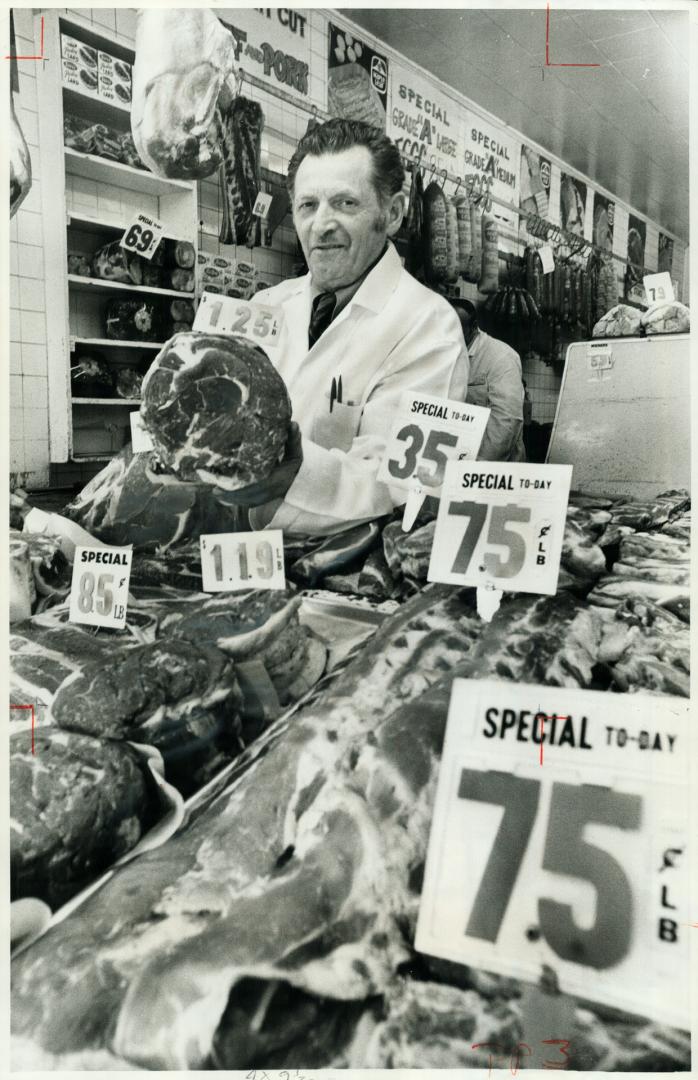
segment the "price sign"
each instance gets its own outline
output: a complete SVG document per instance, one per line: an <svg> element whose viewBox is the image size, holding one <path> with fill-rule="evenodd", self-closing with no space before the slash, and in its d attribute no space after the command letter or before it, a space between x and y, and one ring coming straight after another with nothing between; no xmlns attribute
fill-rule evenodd
<svg viewBox="0 0 698 1080"><path fill-rule="evenodd" d="M572 473L572 465L540 465L499 462L463 462L451 461L446 468L428 574L429 581L552 595L556 592L567 505Z"/></svg>
<svg viewBox="0 0 698 1080"><path fill-rule="evenodd" d="M132 547L85 547L77 546L75 550L70 598L69 620L76 623L121 629L125 626L132 555Z"/></svg>
<svg viewBox="0 0 698 1080"><path fill-rule="evenodd" d="M675 299L674 289L670 273L665 272L643 276L643 284L648 304L651 305L658 302L673 302Z"/></svg>
<svg viewBox="0 0 698 1080"><path fill-rule="evenodd" d="M132 449L133 453L147 452L154 449L154 445L151 436L144 426L139 410L129 414L130 425L131 429Z"/></svg>
<svg viewBox="0 0 698 1080"><path fill-rule="evenodd" d="M138 255L150 261L164 234L165 227L162 222L143 213L139 213L127 227L120 242L121 247Z"/></svg>
<svg viewBox="0 0 698 1080"><path fill-rule="evenodd" d="M553 271L555 267L555 263L554 259L553 250L550 245L543 245L537 250L541 261L543 274L545 275Z"/></svg>
<svg viewBox="0 0 698 1080"><path fill-rule="evenodd" d="M252 214L259 217L263 220L267 218L273 199L271 194L263 192L258 192L254 205L253 204Z"/></svg>
<svg viewBox="0 0 698 1080"><path fill-rule="evenodd" d="M283 310L279 307L207 293L203 293L194 321L192 329L199 332L229 333L244 337L263 348L278 346L283 323Z"/></svg>
<svg viewBox="0 0 698 1080"><path fill-rule="evenodd" d="M266 530L262 531L203 535L200 540L203 589L208 592L231 591L247 589L285 589L283 546L283 534L281 530Z"/></svg>
<svg viewBox="0 0 698 1080"><path fill-rule="evenodd" d="M694 917L689 890L688 747L689 703L681 699L455 679L453 687L434 810L416 937L418 951L537 983L543 963L554 969L563 991L684 1028L689 1025L689 926Z"/></svg>
<svg viewBox="0 0 698 1080"><path fill-rule="evenodd" d="M431 395L421 395L407 392L402 395L399 408L391 429L386 451L377 476L378 480L395 487L409 489L419 485L428 489L428 494L439 495L447 462L456 459L475 459L491 412L488 408L470 405Z"/></svg>

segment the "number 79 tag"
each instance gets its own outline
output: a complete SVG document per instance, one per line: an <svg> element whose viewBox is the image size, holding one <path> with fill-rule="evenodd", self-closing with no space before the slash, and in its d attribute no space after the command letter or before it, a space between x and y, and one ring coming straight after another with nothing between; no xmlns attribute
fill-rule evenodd
<svg viewBox="0 0 698 1080"><path fill-rule="evenodd" d="M285 589L285 579L282 530L265 530L263 531L201 535L200 540L202 578L204 591L209 592L237 591L247 589Z"/></svg>
<svg viewBox="0 0 698 1080"><path fill-rule="evenodd" d="M278 346L284 319L282 309L277 306L267 305L210 293L203 293L192 327L195 332L229 333L247 338L250 342L265 349Z"/></svg>
<svg viewBox="0 0 698 1080"><path fill-rule="evenodd" d="M552 595L556 592L572 469L572 465L537 465L525 463L451 461L446 466L427 580L453 584Z"/></svg>

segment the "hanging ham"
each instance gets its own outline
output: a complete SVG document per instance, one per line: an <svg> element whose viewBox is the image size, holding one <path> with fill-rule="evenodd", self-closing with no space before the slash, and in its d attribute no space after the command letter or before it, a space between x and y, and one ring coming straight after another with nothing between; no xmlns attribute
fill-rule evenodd
<svg viewBox="0 0 698 1080"><path fill-rule="evenodd" d="M17 210L26 197L31 187L32 179L31 160L28 148L15 113L12 92L10 98L10 217L14 216Z"/></svg>
<svg viewBox="0 0 698 1080"><path fill-rule="evenodd" d="M133 99L131 117L133 138L139 154L150 169L158 176L182 179L202 179L212 174L221 164L220 134L217 118L217 105L225 105L232 96L228 81L234 74L235 39L209 9L139 9L136 39L136 58L133 70Z"/></svg>

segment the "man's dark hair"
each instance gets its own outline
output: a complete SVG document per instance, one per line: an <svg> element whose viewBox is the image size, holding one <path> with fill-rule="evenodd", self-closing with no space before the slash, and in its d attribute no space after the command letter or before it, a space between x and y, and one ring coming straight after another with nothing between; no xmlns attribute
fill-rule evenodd
<svg viewBox="0 0 698 1080"><path fill-rule="evenodd" d="M356 146L365 146L372 156L374 185L379 198L382 202L403 189L405 174L399 152L393 141L378 128L361 121L335 118L324 123L312 126L301 139L289 163L286 181L289 196L293 198L296 175L302 160L308 155L318 156L325 154L338 153Z"/></svg>
<svg viewBox="0 0 698 1080"><path fill-rule="evenodd" d="M470 301L460 298L454 298L449 301L458 315L465 334L468 334L479 328L476 309Z"/></svg>

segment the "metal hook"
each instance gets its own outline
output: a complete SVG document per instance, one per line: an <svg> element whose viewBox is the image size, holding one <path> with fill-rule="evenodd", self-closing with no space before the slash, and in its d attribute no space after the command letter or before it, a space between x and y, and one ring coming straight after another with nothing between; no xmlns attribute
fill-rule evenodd
<svg viewBox="0 0 698 1080"><path fill-rule="evenodd" d="M460 177L456 177L456 188L455 188L453 197L455 198L462 183L462 178Z"/></svg>
<svg viewBox="0 0 698 1080"><path fill-rule="evenodd" d="M447 179L448 179L448 173L446 168L443 168L441 171L443 178L441 185L441 189L443 190Z"/></svg>

